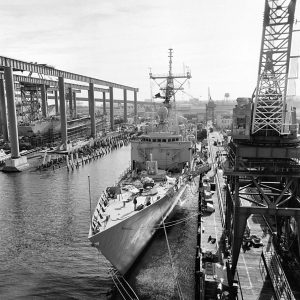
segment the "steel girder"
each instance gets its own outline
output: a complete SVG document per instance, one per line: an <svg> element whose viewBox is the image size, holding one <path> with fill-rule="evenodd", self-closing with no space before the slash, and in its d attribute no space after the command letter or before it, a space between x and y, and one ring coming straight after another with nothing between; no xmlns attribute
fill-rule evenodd
<svg viewBox="0 0 300 300"><path fill-rule="evenodd" d="M13 77L14 77L14 81L27 84L38 85L45 85L52 88L56 90L58 90L58 82L53 80L49 80L40 78L36 78L27 76L19 75L14 74ZM73 89L88 90L90 86L71 83L65 83L65 89L72 87ZM109 89L94 87L94 91L103 92L109 92ZM4 74L0 72L0 79L4 79Z"/></svg>
<svg viewBox="0 0 300 300"><path fill-rule="evenodd" d="M42 64L30 63L18 60L0 56L0 67L10 67L17 71L28 71L34 73L52 76L57 77L62 77L66 79L82 82L93 83L99 85L105 86L122 89L125 89L133 91L138 92L138 88L123 85L111 82L98 79L85 76L56 69L50 66Z"/></svg>
<svg viewBox="0 0 300 300"><path fill-rule="evenodd" d="M264 21L259 66L258 79L256 89L254 108L253 113L252 134L266 135L280 135L289 133L285 123L286 107L286 95L292 34L296 0L265 0Z"/></svg>
<svg viewBox="0 0 300 300"><path fill-rule="evenodd" d="M246 160L236 156L234 162L234 166L229 166L230 172L225 171L224 174L227 175L226 212L226 230L230 233L229 240L231 244L232 256L232 272L235 273L241 246L248 217L253 214L257 214L265 216L278 217L294 217L299 227L300 221L300 207L299 186L299 176L294 176L293 173L286 172L281 172L276 168L276 164L265 164L265 160L261 161L248 159ZM295 169L295 162L290 165ZM269 169L263 170L264 166ZM287 160L287 169L289 164Z"/></svg>

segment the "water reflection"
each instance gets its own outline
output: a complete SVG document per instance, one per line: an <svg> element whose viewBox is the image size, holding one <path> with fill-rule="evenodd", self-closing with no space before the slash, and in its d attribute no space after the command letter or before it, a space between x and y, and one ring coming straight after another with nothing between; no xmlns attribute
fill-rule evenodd
<svg viewBox="0 0 300 300"><path fill-rule="evenodd" d="M27 298L37 297L42 298L48 297L57 299L76 298L84 299L96 297L106 299L106 291L112 287L112 281L108 276L105 268L99 268L99 262L103 257L98 258L96 250L90 247L87 237L89 222L89 212L88 175L91 179L91 196L94 207L100 192L108 185L112 185L118 178L119 174L128 167L130 151L130 147L124 147L107 155L107 156L68 173L66 168L39 172L27 172L11 174L0 173L0 225L1 229L0 240L0 296L6 299Z"/></svg>

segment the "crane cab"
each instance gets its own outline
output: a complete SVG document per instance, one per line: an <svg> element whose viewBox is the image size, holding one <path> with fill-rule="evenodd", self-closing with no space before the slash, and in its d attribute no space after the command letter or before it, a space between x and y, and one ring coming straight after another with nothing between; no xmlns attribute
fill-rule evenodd
<svg viewBox="0 0 300 300"><path fill-rule="evenodd" d="M252 102L251 98L237 98L237 104L233 110L232 134L232 138L235 139L249 140L250 138L251 122L252 106Z"/></svg>

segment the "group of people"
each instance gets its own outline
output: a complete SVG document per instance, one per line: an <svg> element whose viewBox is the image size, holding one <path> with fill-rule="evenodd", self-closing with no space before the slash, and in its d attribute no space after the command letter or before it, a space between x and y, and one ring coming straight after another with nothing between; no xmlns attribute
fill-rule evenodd
<svg viewBox="0 0 300 300"><path fill-rule="evenodd" d="M141 204L137 206L138 201L137 200L138 195L135 195L133 199L134 211L138 211L142 209L147 206L151 205L151 198L150 196L146 196L144 203L143 205L141 202Z"/></svg>

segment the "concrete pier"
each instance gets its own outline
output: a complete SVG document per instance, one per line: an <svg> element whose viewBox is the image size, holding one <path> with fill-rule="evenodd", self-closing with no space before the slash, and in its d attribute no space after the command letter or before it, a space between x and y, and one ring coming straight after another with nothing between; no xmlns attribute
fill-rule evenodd
<svg viewBox="0 0 300 300"><path fill-rule="evenodd" d="M124 106L124 123L127 123L127 90L125 89L123 90Z"/></svg>
<svg viewBox="0 0 300 300"><path fill-rule="evenodd" d="M8 115L9 131L9 138L11 145L11 156L12 158L16 158L20 157L19 150L18 132L17 127L17 119L16 115L15 96L14 85L13 76L13 72L12 68L8 67L4 67L5 84L6 88L7 104Z"/></svg>
<svg viewBox="0 0 300 300"><path fill-rule="evenodd" d="M58 79L59 91L60 108L61 124L61 131L62 143L64 147L64 150L67 150L67 138L68 140L67 131L67 126L66 109L65 96L64 79L63 77L59 77Z"/></svg>
<svg viewBox="0 0 300 300"><path fill-rule="evenodd" d="M55 90L55 114L58 115L59 113L58 98L58 92L59 91Z"/></svg>
<svg viewBox="0 0 300 300"><path fill-rule="evenodd" d="M73 92L73 117L77 118L75 117L77 117L77 112L76 97L76 92Z"/></svg>
<svg viewBox="0 0 300 300"><path fill-rule="evenodd" d="M70 88L72 87L68 88L68 92L69 108L69 114L72 120L73 116L73 97L72 88Z"/></svg>
<svg viewBox="0 0 300 300"><path fill-rule="evenodd" d="M41 85L41 92L42 108L42 115L43 117L47 117L47 89L45 85Z"/></svg>
<svg viewBox="0 0 300 300"><path fill-rule="evenodd" d="M107 118L106 103L106 94L104 91L103 93L102 101L103 105L103 120L105 128L106 128Z"/></svg>
<svg viewBox="0 0 300 300"><path fill-rule="evenodd" d="M111 130L114 130L114 108L113 104L114 106L113 95L113 87L109 87L110 101L110 126Z"/></svg>
<svg viewBox="0 0 300 300"><path fill-rule="evenodd" d="M90 108L91 126L91 135L94 139L96 135L96 131L95 114L95 104L94 89L94 85L95 84L91 83L89 85L89 98Z"/></svg>
<svg viewBox="0 0 300 300"><path fill-rule="evenodd" d="M103 115L106 115L106 94L107 93L103 92Z"/></svg>
<svg viewBox="0 0 300 300"><path fill-rule="evenodd" d="M18 135L17 120L16 113L15 96L13 75L13 71L11 67L5 67L4 70L5 85L6 89L7 103L8 118L9 128L9 138L11 146L11 159L7 160L4 167L2 171L5 172L18 172L23 170L29 167L26 156L20 157Z"/></svg>
<svg viewBox="0 0 300 300"><path fill-rule="evenodd" d="M6 106L6 101L4 84L4 80L2 79L0 79L0 131L3 135L3 137L4 141L8 142L8 129L7 125Z"/></svg>
<svg viewBox="0 0 300 300"><path fill-rule="evenodd" d="M134 91L134 121L137 122L137 91Z"/></svg>

